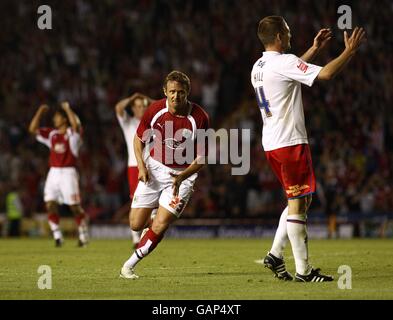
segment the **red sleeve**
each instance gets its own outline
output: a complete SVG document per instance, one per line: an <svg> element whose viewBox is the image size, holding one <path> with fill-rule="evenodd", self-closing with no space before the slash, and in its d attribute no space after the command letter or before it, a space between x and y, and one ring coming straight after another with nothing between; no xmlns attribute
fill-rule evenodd
<svg viewBox="0 0 393 320"><path fill-rule="evenodd" d="M140 122L136 132L137 137L143 142L147 142L146 141L150 135L151 123L152 120L159 110L161 110L165 104L165 100L164 98L164 104L162 103L163 99L155 102L151 104L145 112Z"/></svg>
<svg viewBox="0 0 393 320"><path fill-rule="evenodd" d="M37 135L41 136L46 139L50 138L49 137L50 132L54 130L55 129L51 128L43 127L44 128L40 128L38 129L38 133Z"/></svg>

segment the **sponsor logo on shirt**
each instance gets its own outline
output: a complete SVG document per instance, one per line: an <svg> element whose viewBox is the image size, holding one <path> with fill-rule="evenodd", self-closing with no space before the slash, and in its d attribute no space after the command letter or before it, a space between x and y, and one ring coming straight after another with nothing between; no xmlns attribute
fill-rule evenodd
<svg viewBox="0 0 393 320"><path fill-rule="evenodd" d="M302 61L300 60L298 60L298 63L297 68L304 73L307 71L308 67L308 65Z"/></svg>
<svg viewBox="0 0 393 320"><path fill-rule="evenodd" d="M172 138L167 138L169 139L165 139L164 142L167 147L171 149L179 149L177 148L185 149L184 146L180 146L182 142L183 141L179 141Z"/></svg>
<svg viewBox="0 0 393 320"><path fill-rule="evenodd" d="M165 145L169 148L172 149L181 149L181 150L185 149L185 147L184 142L187 140L192 138L192 131L188 129L183 129L182 132L182 137L185 138L180 141L176 139L172 138L168 138L164 140Z"/></svg>

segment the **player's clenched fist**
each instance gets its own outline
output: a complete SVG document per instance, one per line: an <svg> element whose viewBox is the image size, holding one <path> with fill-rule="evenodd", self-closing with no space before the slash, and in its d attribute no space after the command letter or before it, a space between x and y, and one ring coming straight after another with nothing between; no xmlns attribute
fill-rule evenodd
<svg viewBox="0 0 393 320"><path fill-rule="evenodd" d="M352 53L355 53L365 38L365 31L363 28L355 27L355 28L350 38L348 35L347 31L344 31L344 35L345 49Z"/></svg>

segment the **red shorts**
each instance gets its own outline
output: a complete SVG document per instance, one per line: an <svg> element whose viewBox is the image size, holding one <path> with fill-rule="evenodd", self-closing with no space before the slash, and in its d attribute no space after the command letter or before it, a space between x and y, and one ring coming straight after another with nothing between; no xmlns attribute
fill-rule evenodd
<svg viewBox="0 0 393 320"><path fill-rule="evenodd" d="M137 167L128 167L128 179L129 185L130 199L132 200L136 189L138 184L138 174L139 172Z"/></svg>
<svg viewBox="0 0 393 320"><path fill-rule="evenodd" d="M316 192L316 182L312 162L310 149L308 144L300 144L297 145L285 147L265 152L268 161L274 172L280 181L286 193L288 199L300 198Z"/></svg>

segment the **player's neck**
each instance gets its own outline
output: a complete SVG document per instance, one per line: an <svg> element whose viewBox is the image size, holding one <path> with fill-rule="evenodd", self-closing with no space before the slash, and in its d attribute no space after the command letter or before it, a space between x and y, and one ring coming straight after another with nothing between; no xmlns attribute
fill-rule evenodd
<svg viewBox="0 0 393 320"><path fill-rule="evenodd" d="M57 128L57 130L58 130L60 134L62 134L66 133L68 125L67 127L67 125L63 125Z"/></svg>
<svg viewBox="0 0 393 320"><path fill-rule="evenodd" d="M180 116L188 116L190 112L191 106L191 105L188 100L185 104L181 105L177 108L176 109L173 107L169 106L169 110L173 115Z"/></svg>
<svg viewBox="0 0 393 320"><path fill-rule="evenodd" d="M275 52L284 53L284 52L281 47L282 46L272 45L271 46L267 46L265 49L265 51L271 51Z"/></svg>

